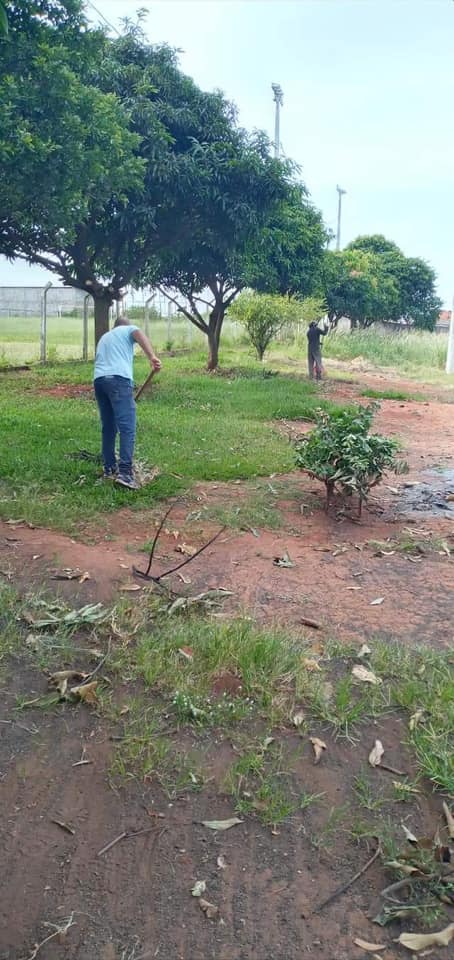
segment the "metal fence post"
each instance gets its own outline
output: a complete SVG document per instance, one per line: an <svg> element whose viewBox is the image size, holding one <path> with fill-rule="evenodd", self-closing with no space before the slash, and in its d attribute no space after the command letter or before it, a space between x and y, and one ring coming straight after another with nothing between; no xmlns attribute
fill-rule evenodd
<svg viewBox="0 0 454 960"><path fill-rule="evenodd" d="M41 315L40 338L40 360L43 364L46 362L47 352L47 293L52 286L52 282L48 282L43 290L41 301Z"/></svg>
<svg viewBox="0 0 454 960"><path fill-rule="evenodd" d="M167 330L167 343L171 345L172 339L172 305L169 300L167 307L168 306Z"/></svg>
<svg viewBox="0 0 454 960"><path fill-rule="evenodd" d="M150 334L150 328L149 324L150 316L149 304L153 303L156 295L154 293L146 300L145 305L144 317L145 333L148 338Z"/></svg>
<svg viewBox="0 0 454 960"><path fill-rule="evenodd" d="M88 361L88 303L91 295L87 294L84 299L83 310L83 344L82 357L84 361Z"/></svg>

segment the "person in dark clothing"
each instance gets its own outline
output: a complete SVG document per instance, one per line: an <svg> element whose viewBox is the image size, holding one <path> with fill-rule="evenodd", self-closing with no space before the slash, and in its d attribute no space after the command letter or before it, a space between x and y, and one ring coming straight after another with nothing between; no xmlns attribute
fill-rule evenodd
<svg viewBox="0 0 454 960"><path fill-rule="evenodd" d="M316 322L312 321L309 325L307 333L308 343L308 369L310 378L320 380L322 376L321 337L325 336L328 332L329 327L325 325L324 329L319 328Z"/></svg>

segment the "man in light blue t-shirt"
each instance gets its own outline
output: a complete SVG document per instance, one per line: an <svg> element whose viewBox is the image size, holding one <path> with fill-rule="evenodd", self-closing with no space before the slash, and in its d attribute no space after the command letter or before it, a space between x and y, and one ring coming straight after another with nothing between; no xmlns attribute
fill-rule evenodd
<svg viewBox="0 0 454 960"><path fill-rule="evenodd" d="M94 380L95 394L99 409L102 427L102 454L104 466L104 478L113 479L122 486L131 489L139 489L133 474L133 459L136 429L136 407L134 397L133 372L134 346L137 342L150 361L151 368L155 371L160 371L161 363L155 354L150 342L143 332L136 326L132 325L126 317L119 317L116 322L114 328L102 336L97 346L95 359ZM115 446L117 431L120 436L119 464L117 469Z"/></svg>

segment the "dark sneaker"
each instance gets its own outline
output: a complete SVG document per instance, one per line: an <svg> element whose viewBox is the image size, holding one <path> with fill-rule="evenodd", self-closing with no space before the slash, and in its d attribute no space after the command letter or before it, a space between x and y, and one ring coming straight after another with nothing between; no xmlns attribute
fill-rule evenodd
<svg viewBox="0 0 454 960"><path fill-rule="evenodd" d="M115 477L115 482L123 487L133 490L139 490L140 486L134 478L130 475L120 474Z"/></svg>
<svg viewBox="0 0 454 960"><path fill-rule="evenodd" d="M114 480L118 477L118 472L117 468L111 468L107 469L104 469L103 478L105 480Z"/></svg>

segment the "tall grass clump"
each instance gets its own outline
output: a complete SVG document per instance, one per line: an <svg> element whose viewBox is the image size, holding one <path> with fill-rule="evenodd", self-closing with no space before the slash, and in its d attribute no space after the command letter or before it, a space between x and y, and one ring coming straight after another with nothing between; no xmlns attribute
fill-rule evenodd
<svg viewBox="0 0 454 960"><path fill-rule="evenodd" d="M362 357L378 365L398 367L402 369L414 366L431 367L435 369L444 369L447 349L447 335L420 331L407 331L399 333L389 333L371 328L370 329L347 331L335 331L326 337L324 343L324 352L325 356L343 360L350 360Z"/></svg>

